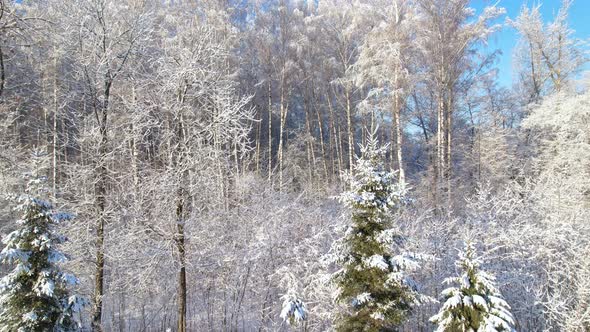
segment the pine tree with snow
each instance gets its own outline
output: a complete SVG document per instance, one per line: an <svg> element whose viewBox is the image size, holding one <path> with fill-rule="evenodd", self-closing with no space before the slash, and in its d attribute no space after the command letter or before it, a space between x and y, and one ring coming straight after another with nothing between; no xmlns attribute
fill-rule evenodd
<svg viewBox="0 0 590 332"><path fill-rule="evenodd" d="M336 322L337 331L392 331L405 320L413 305L418 304L423 298L417 291L416 285L405 273L419 268L417 260L423 258L418 255L401 252L400 247L404 239L393 226L392 215L402 203L405 191L405 184L397 182L397 177L395 173L384 171L380 161L387 147L379 148L375 135L371 135L366 146L361 148L362 156L358 160L349 179L351 189L338 197L352 212L352 224L348 226L344 237L336 242L332 248L330 260L343 267L333 274L333 280L338 287L337 300L349 308Z"/></svg>
<svg viewBox="0 0 590 332"><path fill-rule="evenodd" d="M305 322L308 317L308 312L306 304L299 295L301 293L296 290L300 288L302 282L297 274L292 271L289 267L283 266L277 270L277 273L282 274L280 281L281 286L287 288L287 293L280 297L283 301L280 316L289 326L296 327ZM305 330L305 324L303 328Z"/></svg>
<svg viewBox="0 0 590 332"><path fill-rule="evenodd" d="M283 320L287 322L290 326L296 326L307 319L308 312L306 305L297 295L291 288L286 294L282 296L283 302L282 310L280 316Z"/></svg>
<svg viewBox="0 0 590 332"><path fill-rule="evenodd" d="M75 276L61 271L59 265L67 260L66 256L58 250L57 246L65 241L65 237L56 233L55 226L72 217L67 214L55 211L50 203L26 193L18 198L17 210L22 213L21 219L17 221L18 228L2 239L5 246L0 253L0 263L14 266L13 270L0 280L0 332L29 331L71 331L80 330L74 316L86 303L83 299L69 293L69 287L78 283ZM44 182L45 178L34 173L28 187L28 192L32 192Z"/></svg>
<svg viewBox="0 0 590 332"><path fill-rule="evenodd" d="M459 259L455 262L456 267L462 271L460 276L445 279L444 284L456 284L456 287L449 287L442 292L445 301L438 314L430 318L431 322L438 324L436 332L474 331L472 332L513 331L514 320L510 311L510 307L504 299L494 284L495 277L479 269L482 261L476 254L474 242L467 241L464 250L459 253Z"/></svg>

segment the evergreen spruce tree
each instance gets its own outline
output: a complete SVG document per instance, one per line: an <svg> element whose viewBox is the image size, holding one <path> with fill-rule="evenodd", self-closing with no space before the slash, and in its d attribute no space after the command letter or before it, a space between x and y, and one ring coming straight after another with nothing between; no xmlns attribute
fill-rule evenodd
<svg viewBox="0 0 590 332"><path fill-rule="evenodd" d="M508 305L494 284L494 277L480 269L481 259L476 256L475 244L467 240L464 251L459 253L459 259L455 262L456 267L462 271L460 276L448 278L443 282L447 284L456 284L456 287L449 287L442 292L445 302L437 315L433 316L430 320L438 325L436 332L485 331L513 331L514 322Z"/></svg>
<svg viewBox="0 0 590 332"><path fill-rule="evenodd" d="M406 272L419 268L417 260L421 256L399 251L404 238L393 227L392 216L399 208L404 196L405 188L404 183L397 183L396 173L384 171L380 161L387 147L379 148L374 134L369 137L367 145L361 148L362 156L357 162L349 179L351 190L338 197L352 212L352 223L348 226L344 237L336 242L332 248L330 261L343 266L332 277L338 288L337 300L346 305L348 309L336 322L337 331L392 331L405 320L413 305L418 303L423 297L418 293L414 282L406 276Z"/></svg>
<svg viewBox="0 0 590 332"><path fill-rule="evenodd" d="M308 319L307 318L308 313L305 301L304 303L291 288L287 293L281 297L283 300L283 304L280 316L289 325L294 327Z"/></svg>
<svg viewBox="0 0 590 332"><path fill-rule="evenodd" d="M80 330L73 314L78 312L85 303L83 299L69 293L68 287L78 282L74 276L60 270L59 265L68 259L56 247L65 241L64 237L55 232L55 226L61 222L70 219L70 215L54 211L50 203L29 194L23 194L18 199L17 209L22 213L21 219L17 221L17 229L6 236L3 240L5 246L0 253L0 263L14 265L14 270L0 280L0 332L29 331L69 331ZM33 174L26 192L41 192L40 188L45 180L44 176L39 176L38 169Z"/></svg>

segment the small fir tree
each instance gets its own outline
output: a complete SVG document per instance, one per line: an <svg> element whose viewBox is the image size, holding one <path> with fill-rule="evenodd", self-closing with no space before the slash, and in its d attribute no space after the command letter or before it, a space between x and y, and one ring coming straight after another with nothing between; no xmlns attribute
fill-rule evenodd
<svg viewBox="0 0 590 332"><path fill-rule="evenodd" d="M280 317L289 325L293 327L298 326L302 322L308 319L307 318L308 313L306 305L297 295L294 290L290 289L287 293L281 297L283 299L283 303L281 312Z"/></svg>
<svg viewBox="0 0 590 332"><path fill-rule="evenodd" d="M349 180L351 189L339 197L341 201L352 210L352 224L348 226L344 237L335 242L328 261L341 265L341 269L334 273L333 280L339 289L335 299L348 306L348 310L338 319L336 326L339 331L392 331L405 320L413 305L418 303L424 298L418 293L414 282L406 276L406 272L419 268L417 261L421 256L399 251L403 238L393 227L392 216L402 203L406 185L397 182L395 173L384 171L380 161L387 147L379 148L374 134L368 138L368 144L361 148L362 157L358 159Z"/></svg>
<svg viewBox="0 0 590 332"><path fill-rule="evenodd" d="M280 316L288 325L294 328L300 325L304 325L303 329L305 330L305 324L304 324L308 317L308 312L306 304L299 295L301 293L296 290L300 288L301 282L296 274L291 271L287 266L285 266L277 270L277 273L281 273L282 277L280 283L282 286L287 288L287 293L280 297L283 301Z"/></svg>
<svg viewBox="0 0 590 332"><path fill-rule="evenodd" d="M495 278L480 269L481 259L477 257L474 242L467 241L464 250L459 253L459 258L454 265L461 270L461 275L445 279L444 283L458 285L454 287L449 287L442 292L445 301L438 314L430 318L431 322L438 324L436 332L474 331L513 331L514 320L510 311L510 307L504 299L494 284Z"/></svg>
<svg viewBox="0 0 590 332"><path fill-rule="evenodd" d="M68 287L78 283L76 276L60 271L59 264L68 260L56 247L65 241L64 237L55 232L55 226L61 222L70 219L70 215L54 211L50 203L25 193L18 198L17 210L22 211L22 218L17 221L18 228L3 239L5 246L0 253L0 263L14 265L14 270L0 280L0 332L27 331L71 331L80 330L74 316L86 303L83 299L69 293ZM40 188L45 179L34 172L26 192L41 192Z"/></svg>

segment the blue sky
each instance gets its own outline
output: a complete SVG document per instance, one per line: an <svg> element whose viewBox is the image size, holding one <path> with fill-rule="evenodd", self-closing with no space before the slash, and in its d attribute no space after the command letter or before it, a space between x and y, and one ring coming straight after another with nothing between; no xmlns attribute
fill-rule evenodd
<svg viewBox="0 0 590 332"><path fill-rule="evenodd" d="M516 45L518 37L513 29L509 27L505 27L501 32L495 34L489 42L489 47L496 49L500 49L503 53L498 63L500 84L509 87L512 85L512 50ZM498 2L498 6L506 8L507 16L513 19L517 17L522 6L527 5L530 7L537 3L541 3L541 11L545 22L552 21L560 6L561 0L472 0L472 6L478 10L488 5L492 5ZM590 40L590 0L574 0L569 13L570 26L575 32L575 37L585 40Z"/></svg>

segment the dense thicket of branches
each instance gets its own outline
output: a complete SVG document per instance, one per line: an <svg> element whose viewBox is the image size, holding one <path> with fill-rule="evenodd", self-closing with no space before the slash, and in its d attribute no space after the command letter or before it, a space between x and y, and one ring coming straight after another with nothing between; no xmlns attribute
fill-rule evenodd
<svg viewBox="0 0 590 332"><path fill-rule="evenodd" d="M321 258L350 223L350 213L332 199L347 188L340 175L351 173L370 132L387 148L380 161L409 186L408 204L388 217L405 237L407 250L434 257L413 273L422 294L438 298L442 280L457 275L453 263L466 235L480 243L479 250L512 312L516 330L582 331L590 329L590 105L590 93L579 72L587 59L583 43L573 37L566 14L572 2L566 0L552 22L544 23L538 7L524 8L518 16L507 21L501 8L470 9L468 0L243 0L167 1L137 0L16 1L0 0L0 233L3 237L16 227L8 196L24 191L23 172L30 171L31 151L45 150L50 200L76 216L59 228L70 240L61 247L71 258L66 267L80 277L80 290L92 303L81 317L85 328L100 331L282 330L289 326L280 316L283 299L307 319L298 328L319 332L336 325L342 308L333 301L334 285L328 282L332 269ZM514 27L521 37L514 58L517 74L512 90L498 85L495 66L498 55L486 42L498 29ZM440 310L441 303L429 302L414 308L402 327L415 332L435 329L429 318Z"/></svg>

